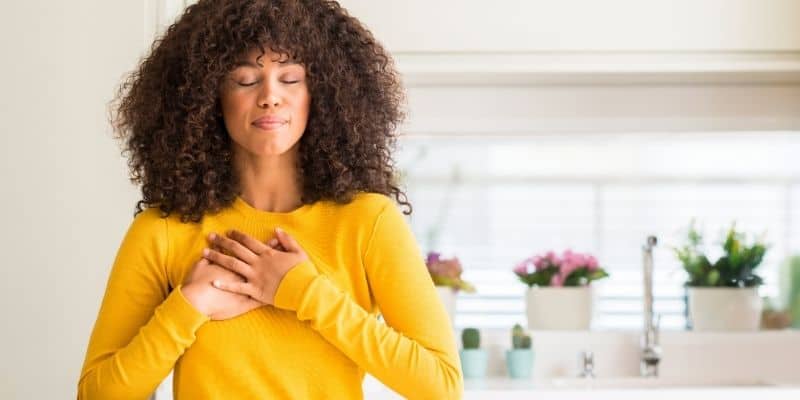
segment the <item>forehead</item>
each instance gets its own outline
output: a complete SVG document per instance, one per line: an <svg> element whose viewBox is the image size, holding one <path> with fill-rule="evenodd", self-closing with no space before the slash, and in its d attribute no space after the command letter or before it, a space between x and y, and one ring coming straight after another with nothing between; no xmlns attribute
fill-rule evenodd
<svg viewBox="0 0 800 400"><path fill-rule="evenodd" d="M296 65L301 64L296 60L292 59L289 54L276 52L268 48L264 48L263 53L260 48L255 48L248 51L237 59L233 66L236 67L245 66L258 68L262 67L266 64L272 63L282 65Z"/></svg>

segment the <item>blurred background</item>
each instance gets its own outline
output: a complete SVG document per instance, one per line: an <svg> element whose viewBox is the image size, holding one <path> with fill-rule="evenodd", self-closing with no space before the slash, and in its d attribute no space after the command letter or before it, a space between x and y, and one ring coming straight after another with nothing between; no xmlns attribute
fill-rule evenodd
<svg viewBox="0 0 800 400"><path fill-rule="evenodd" d="M685 271L673 249L683 245L692 219L705 232L709 258L720 257L719 244L732 224L750 237L761 237L770 246L757 270L764 282L756 289L769 308L789 312L792 284L784 272L791 256L800 252L800 18L800 0L499 0L491 2L470 0L340 0L393 54L408 93L408 120L401 128L397 160L414 212L409 221L423 251L459 258L465 280L475 286L475 293L459 293L451 311L456 332L470 326L506 341L512 324L526 324L526 287L511 270L533 255L568 249L594 255L610 277L596 282L591 332L640 332L643 318L642 247L648 234L660 238L653 252L653 311L661 316L661 330L681 332L690 328ZM113 259L140 193L127 179L127 168L108 125L108 104L123 76L135 67L152 42L192 1L170 0L65 2L36 0L0 3L2 159L2 288L3 322L0 399L73 398L84 353Z"/></svg>

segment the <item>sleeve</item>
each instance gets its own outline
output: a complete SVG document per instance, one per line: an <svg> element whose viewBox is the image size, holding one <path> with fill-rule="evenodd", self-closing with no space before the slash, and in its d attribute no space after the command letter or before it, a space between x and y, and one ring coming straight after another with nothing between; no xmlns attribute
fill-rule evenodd
<svg viewBox="0 0 800 400"><path fill-rule="evenodd" d="M397 207L391 201L383 209L377 218L364 255L364 264L369 284L386 323L377 320L324 275L319 273L310 261L303 262L288 272L281 282L275 297L275 306L295 311L299 319L307 322L325 338L361 367L398 393L410 399L460 399L463 394L463 380L453 332L446 312L435 290L410 228Z"/></svg>
<svg viewBox="0 0 800 400"><path fill-rule="evenodd" d="M167 221L159 216L157 211L148 209L137 215L123 238L110 273L104 297L90 339L78 386L78 399L147 399L173 368L177 360L194 341L196 331L209 318L193 307L182 294L179 286L169 293L165 262L168 250Z"/></svg>

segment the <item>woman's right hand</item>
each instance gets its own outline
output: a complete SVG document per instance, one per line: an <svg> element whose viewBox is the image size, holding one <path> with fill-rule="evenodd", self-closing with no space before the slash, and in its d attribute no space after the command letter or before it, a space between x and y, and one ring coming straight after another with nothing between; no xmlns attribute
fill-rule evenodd
<svg viewBox="0 0 800 400"><path fill-rule="evenodd" d="M224 320L238 316L263 305L263 304L245 295L228 292L214 287L211 283L216 279L234 281L244 281L243 277L231 271L210 262L202 257L194 266L183 283L181 291L185 298L199 311L213 320Z"/></svg>

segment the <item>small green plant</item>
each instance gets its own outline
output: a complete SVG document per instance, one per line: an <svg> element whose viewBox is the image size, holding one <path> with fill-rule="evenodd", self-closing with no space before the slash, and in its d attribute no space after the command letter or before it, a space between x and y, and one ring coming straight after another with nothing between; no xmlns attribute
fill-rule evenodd
<svg viewBox="0 0 800 400"><path fill-rule="evenodd" d="M465 328L462 332L462 339L463 349L480 349L480 333L478 329L474 328Z"/></svg>
<svg viewBox="0 0 800 400"><path fill-rule="evenodd" d="M531 349L531 338L519 324L515 324L512 330L512 349Z"/></svg>
<svg viewBox="0 0 800 400"><path fill-rule="evenodd" d="M686 285L696 287L751 287L760 285L764 280L753 271L760 265L768 247L763 241L763 237L754 240L752 244L747 244L745 234L735 230L735 222L728 231L722 244L723 255L713 263L708 258L703 250L703 236L695 227L695 221L692 220L688 230L686 243L682 246L673 249L675 254L682 264L684 269L689 275Z"/></svg>

